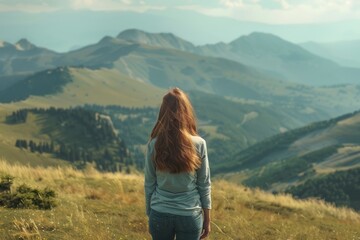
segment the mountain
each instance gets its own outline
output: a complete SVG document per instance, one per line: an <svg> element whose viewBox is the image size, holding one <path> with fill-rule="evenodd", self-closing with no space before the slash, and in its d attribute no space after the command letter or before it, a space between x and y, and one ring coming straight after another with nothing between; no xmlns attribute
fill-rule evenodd
<svg viewBox="0 0 360 240"><path fill-rule="evenodd" d="M360 168L360 138L356 135L360 129L360 111L341 116L330 120L314 123L299 129L292 130L282 134L277 135L254 145L243 151L231 157L214 168L214 172L219 174L228 173L223 177L254 187L259 187L267 190L278 191L289 191L301 197L317 196L340 205L344 204L343 200L348 199L346 206L356 207L360 209L357 202L360 195L356 182L360 182L359 175L355 175L355 180L353 171ZM333 196L317 195L313 189L306 194L302 194L306 188L314 187L323 181L324 184L324 179L328 179L328 182L333 182L335 178L339 183L345 186L344 192L339 192ZM335 201L337 197L339 201Z"/></svg>
<svg viewBox="0 0 360 240"><path fill-rule="evenodd" d="M172 48L184 51L193 52L195 51L195 47L192 43L178 37L171 33L158 33L150 34L144 31L136 29L129 29L120 33L117 37L119 39L130 41L147 45L160 47L165 48Z"/></svg>
<svg viewBox="0 0 360 240"><path fill-rule="evenodd" d="M211 16L197 12L195 6L188 10L178 8L168 4L166 9L150 10L144 12L126 11L94 11L83 9L79 11L66 10L47 12L2 12L0 19L0 35L7 41L12 42L22 37L26 37L38 45L61 52L67 52L74 45L86 46L106 35L113 35L123 30L130 28L142 29L148 32L171 32L198 45L221 42L229 42L241 35L246 35L252 32L267 32L296 43L310 41L322 42L327 41L336 41L356 39L360 39L360 21L355 19L346 21L323 22L315 24L292 24L285 22L278 24L264 23L236 20L231 18ZM11 22L11 31L8 30Z"/></svg>
<svg viewBox="0 0 360 240"><path fill-rule="evenodd" d="M330 42L329 43L311 42L306 42L301 44L301 46L310 52L322 57L330 59L334 61L343 66L356 68L360 68L360 40L354 40L352 41Z"/></svg>
<svg viewBox="0 0 360 240"><path fill-rule="evenodd" d="M105 111L113 117L115 126L119 129L125 130L129 139L133 138L138 140L128 140L133 144L134 148L145 143L156 119L158 108L151 109L153 114L149 116L147 108L143 110L123 110L124 107L157 107L161 103L161 98L166 90L129 77L114 69L94 69L67 67L42 71L31 76L0 93L0 101L7 104L2 104L2 108L12 110L16 109L41 107L46 108L53 106L58 107L72 107L96 104L100 106L111 105L115 106ZM203 135L208 138L213 157L216 161L220 161L224 156L221 152L225 149L232 152L245 148L260 140L283 131L301 126L317 119L325 118L329 115L321 109L313 108L310 112L307 105L289 103L277 106L275 103L226 98L218 95L193 90L189 92L198 113L200 128ZM128 115L132 116L129 122L124 123L124 118ZM105 112L104 107L93 109L100 112ZM116 105L121 107L117 110Z"/></svg>
<svg viewBox="0 0 360 240"><path fill-rule="evenodd" d="M299 46L284 40L274 35L256 32L247 36L243 36L227 44L223 43L209 44L202 46L195 46L191 43L170 33L150 33L135 29L130 29L120 33L116 38L104 37L100 42L63 54L59 54L43 48L39 48L24 39L15 44L1 43L5 47L0 48L0 53L2 64L0 71L1 75L22 74L60 66L70 66L105 67L112 68L117 60L131 53L142 51L143 53L160 48L169 50L174 49L190 53L230 59L254 68L273 78L294 81L302 84L317 85L329 85L351 83L359 83L357 76L360 74L359 68L353 68L343 67L334 62L310 53ZM142 74L141 78L150 77ZM153 49L145 49L151 47ZM119 66L124 64L116 64ZM140 70L144 73L144 69Z"/></svg>
<svg viewBox="0 0 360 240"><path fill-rule="evenodd" d="M228 59L205 56L175 49L178 45L173 43L182 43L186 45L183 40L179 39L173 41L174 35L168 34L157 34L150 36L136 30L130 30L119 34L122 38L105 37L96 43L67 53L58 55L53 61L54 65L74 67L58 67L36 73L0 92L0 102L5 103L14 102L8 108L39 107L53 106L60 107L76 106L87 104L132 106L157 106L163 93L170 87L177 86L187 91L194 91L206 93L211 95L197 93L194 98L198 95L213 102L214 108L219 110L226 109L226 105L231 105L233 110L226 110L230 112L243 108L246 112L230 118L243 122L240 128L234 132L241 131L243 126L251 126L244 132L250 132L254 129L261 129L263 119L272 119L272 127L268 130L250 135L238 140L243 148L267 136L309 123L353 111L358 107L360 88L354 85L345 85L329 87L310 87L290 82L279 80L268 72L256 69ZM135 42L136 38L151 44L161 44L166 41L168 48L148 45L141 42ZM275 116L286 121L276 123ZM221 126L224 119L215 124ZM209 129L213 131L216 126L212 125ZM278 42L278 38L274 37L274 42ZM252 124L260 120L258 125ZM219 99L214 102L210 99ZM250 107L257 108L251 111ZM210 119L215 119L213 114Z"/></svg>
<svg viewBox="0 0 360 240"><path fill-rule="evenodd" d="M226 45L222 44L218 44L214 46L207 46L203 50L203 54L218 56L234 60L259 69L264 69L270 72L275 72L282 76L287 80L293 81L304 84L313 85L329 85L351 83L359 84L358 77L360 73L360 68L348 68L340 66L336 63L330 60L317 56L297 45L282 39L272 34L260 33L256 32L249 35L240 37Z"/></svg>
<svg viewBox="0 0 360 240"><path fill-rule="evenodd" d="M268 75L304 84L313 85L329 85L351 83L360 83L357 77L360 73L360 68L351 68L343 67L332 61L318 56L304 49L300 46L282 39L275 35L257 32L252 33L246 36L242 36L227 44L224 43L210 44L195 47L193 44L171 34L159 33L149 33L139 30L133 29L122 32L118 36L118 38L152 46L170 48L186 51L207 56L220 57L236 61L249 66L266 71Z"/></svg>
<svg viewBox="0 0 360 240"><path fill-rule="evenodd" d="M233 96L261 100L267 100L275 93L269 90L270 85L275 85L281 88L288 85L283 82L265 75L255 69L231 60L202 56L187 52L169 48L164 48L146 45L140 42L126 41L122 39L109 37L106 37L97 43L66 54L57 60L57 65L83 66L94 69L99 68L109 68L116 69L131 78L151 84L161 88L167 88L173 86L178 86L187 90L198 90L228 96ZM262 85L266 80L269 84Z"/></svg>
<svg viewBox="0 0 360 240"><path fill-rule="evenodd" d="M4 41L0 41L0 60L4 60L3 61L16 58L27 58L40 57L38 56L45 57L53 57L58 55L59 54L51 50L45 49L47 48L38 47L26 39L23 38L14 44L9 43Z"/></svg>
<svg viewBox="0 0 360 240"><path fill-rule="evenodd" d="M10 86L23 79L32 73L54 67L53 60L60 55L53 51L44 48L38 47L30 42L26 39L20 39L17 43L13 44L2 41L0 41L0 91Z"/></svg>
<svg viewBox="0 0 360 240"><path fill-rule="evenodd" d="M99 68L103 67L116 69L131 78L146 82L161 88L167 88L173 86L178 86L186 90L196 90L244 99L249 99L267 102L275 102L280 105L286 105L292 102L299 104L305 101L307 107L314 107L311 103L313 98L322 98L326 95L327 100L333 101L335 92L341 92L352 87L341 86L336 90L337 86L332 89L330 94L330 88L320 88L316 90L302 85L278 80L277 74L255 68L233 61L222 58L211 57L174 49L176 45L166 45L170 48L146 45L142 42L127 41L117 38L105 37L100 42L69 53L63 56L57 64L70 65L81 65L93 68ZM355 110L351 107L354 103L347 102L343 104L344 112L338 112L332 116ZM317 99L315 104L321 104L321 108L325 110L334 106L325 101ZM141 39L156 39L160 41L165 40L159 35L154 34ZM130 30L131 36L138 34L143 35L143 32ZM127 35L125 31L121 36Z"/></svg>
<svg viewBox="0 0 360 240"><path fill-rule="evenodd" d="M174 86L180 87L187 91L194 90L227 97L233 101L248 102L257 102L271 107L298 119L297 122L303 124L352 111L358 107L357 102L360 90L357 86L346 85L330 87L315 88L279 80L275 77L243 64L227 59L199 55L175 49L176 44L171 48L162 48L158 46L152 46L119 38L103 37L99 42L59 56L54 61L54 65L65 66L78 66L70 68L73 76L80 81L72 84L70 79L63 81L63 85L55 85L65 79L66 70L60 74L54 74L62 69L45 71L31 76L0 94L0 101L5 102L24 100L23 104L34 102L57 106L79 105L88 103L93 104L121 104L127 106L135 104L155 104L156 94L151 96L152 90L146 91L145 89L157 89L157 92L163 92L168 88ZM173 35L159 34L152 38L159 42L167 41L169 36L174 37ZM134 30L129 31L119 35L124 36L144 35ZM98 91L94 92L91 86L98 86ZM108 84L102 84L103 77ZM126 87L120 85L126 81ZM140 94L131 94L133 91ZM62 90L63 86L68 88Z"/></svg>

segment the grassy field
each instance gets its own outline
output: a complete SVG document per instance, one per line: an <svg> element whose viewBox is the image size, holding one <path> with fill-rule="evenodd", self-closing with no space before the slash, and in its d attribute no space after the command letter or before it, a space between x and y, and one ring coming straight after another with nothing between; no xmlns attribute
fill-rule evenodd
<svg viewBox="0 0 360 240"><path fill-rule="evenodd" d="M150 239L147 228L147 220L144 207L143 178L141 174L126 175L117 173L99 173L90 167L83 171L77 171L68 167L33 167L10 164L3 158L0 162L0 172L10 174L15 177L13 190L21 184L25 183L35 188L49 187L55 190L57 194L56 200L59 205L51 210L9 209L0 207L0 233L1 239L122 239ZM257 240L282 239L287 240L296 239L360 239L360 214L347 209L339 209L316 200L299 201L283 195L274 195L232 184L228 182L215 180L213 186L212 232L208 239L252 239Z"/></svg>
<svg viewBox="0 0 360 240"><path fill-rule="evenodd" d="M165 93L165 90L152 86L143 82L132 79L116 70L104 69L93 70L82 68L70 68L69 70L71 81L63 87L63 91L53 94L41 96L32 95L25 100L6 104L0 104L0 109L11 110L22 108L30 108L39 107L46 108L51 106L64 108L73 106L77 106L87 104L110 105L118 105L121 103L122 106L131 107L158 106L161 102L162 95Z"/></svg>

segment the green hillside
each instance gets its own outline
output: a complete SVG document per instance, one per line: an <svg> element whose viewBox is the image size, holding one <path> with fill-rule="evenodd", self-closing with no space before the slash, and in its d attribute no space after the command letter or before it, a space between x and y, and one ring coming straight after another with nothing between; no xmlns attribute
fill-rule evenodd
<svg viewBox="0 0 360 240"><path fill-rule="evenodd" d="M289 193L296 197L300 198L315 197L323 199L326 201L334 203L338 206L347 206L357 210L358 212L360 209L360 180L359 176L360 172L360 167L356 167L358 168L347 170L342 171L338 171L317 178L308 180L303 184L289 188L287 191Z"/></svg>
<svg viewBox="0 0 360 240"><path fill-rule="evenodd" d="M115 70L103 69L92 70L84 68L58 68L37 73L16 84L0 93L0 102L5 103L19 101L11 104L4 104L3 108L32 107L47 107L51 106L60 107L65 107L76 106L86 104L99 104L103 105L114 104L120 104L124 106L156 106L165 91L145 83L134 80L123 74Z"/></svg>
<svg viewBox="0 0 360 240"><path fill-rule="evenodd" d="M354 169L360 167L360 139L357 134L360 129L360 112L354 112L331 120L315 123L299 129L292 130L288 132L274 136L250 147L225 161L223 164L215 166L214 173L229 173L222 176L233 181L240 182L253 187L259 187L267 190L278 191L283 191L292 186L302 188L302 184L306 184L310 181L317 184L319 178L338 171L344 171ZM348 186L354 191L356 191L356 183ZM320 196L325 199L329 199L328 197ZM352 199L352 201L357 201L360 199ZM310 193L305 196L311 196Z"/></svg>
<svg viewBox="0 0 360 240"><path fill-rule="evenodd" d="M301 126L306 122L311 121L308 116L296 111L291 112L287 109L275 108L271 105L266 105L259 103L236 102L217 95L204 93L197 91L190 91L189 94L195 109L198 120L199 132L207 141L208 145L210 160L214 165L223 161L234 153L268 137L281 132ZM130 149L134 149L134 153L138 154L139 158L143 158L143 149L148 140L151 130L155 123L158 112L158 108L128 108L120 106L110 106L86 105L84 108L108 114L112 117L115 126L119 131L120 135L127 139L127 143ZM314 114L313 120L320 117Z"/></svg>
<svg viewBox="0 0 360 240"><path fill-rule="evenodd" d="M32 188L40 189L49 188L56 192L55 201L58 205L50 210L0 208L0 213L2 217L0 225L0 236L7 240L18 239L62 239L66 240L81 239L87 240L140 239L150 239L145 211L143 184L143 175L112 173L101 173L91 168L81 171L77 171L71 168L49 168L12 165L7 164L8 159L0 162L0 174L10 174L14 177L13 190L25 183ZM358 213L344 208L338 208L317 200L300 201L284 195L274 195L257 190L253 190L224 181L213 180L211 233L208 239L224 240L231 239L270 240L300 239L309 240L315 239L324 240L332 239L339 240L358 239L360 235L360 217Z"/></svg>
<svg viewBox="0 0 360 240"><path fill-rule="evenodd" d="M59 160L58 165L64 165L66 161L74 166L82 168L89 163L94 164L99 170L113 171L124 170L127 168L132 167L135 163L130 155L125 143L118 135L112 124L111 120L101 116L97 113L79 108L69 109L58 109L54 108L46 109L38 109L22 109L2 116L0 127L2 134L0 137L1 156L11 159L16 162L33 165L48 165L44 163L49 162L49 165L56 165L56 160Z"/></svg>

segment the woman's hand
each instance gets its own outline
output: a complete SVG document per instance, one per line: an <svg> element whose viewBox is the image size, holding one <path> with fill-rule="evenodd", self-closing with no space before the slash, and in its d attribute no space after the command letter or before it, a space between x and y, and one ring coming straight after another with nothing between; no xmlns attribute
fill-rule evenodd
<svg viewBox="0 0 360 240"><path fill-rule="evenodd" d="M209 234L211 230L210 223L210 209L203 209L204 215L203 229L201 234L200 239L205 239Z"/></svg>
<svg viewBox="0 0 360 240"><path fill-rule="evenodd" d="M209 222L205 222L204 220L202 235L201 233L200 239L206 239L204 238L208 237L209 234L211 230L210 225L210 220Z"/></svg>

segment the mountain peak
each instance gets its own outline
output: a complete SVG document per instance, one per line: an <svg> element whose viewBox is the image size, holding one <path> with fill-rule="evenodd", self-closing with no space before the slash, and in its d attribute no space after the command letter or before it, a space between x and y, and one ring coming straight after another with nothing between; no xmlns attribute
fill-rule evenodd
<svg viewBox="0 0 360 240"><path fill-rule="evenodd" d="M127 39L143 35L150 35L152 34L138 29L128 29L123 31L118 34L117 38L126 39Z"/></svg>
<svg viewBox="0 0 360 240"><path fill-rule="evenodd" d="M232 43L235 43L240 41L244 41L261 42L265 41L267 42L271 41L272 42L287 42L287 41L275 35L270 33L258 32L253 32L248 35L241 36L233 41Z"/></svg>
<svg viewBox="0 0 360 240"><path fill-rule="evenodd" d="M129 29L120 33L117 37L119 39L136 42L152 46L169 48L181 50L190 51L194 49L194 45L191 43L185 40L178 37L171 33L149 33L141 30L135 29Z"/></svg>
<svg viewBox="0 0 360 240"><path fill-rule="evenodd" d="M1 40L0 41L0 48L5 46L5 42Z"/></svg>
<svg viewBox="0 0 360 240"><path fill-rule="evenodd" d="M129 29L121 32L116 38L131 41L135 41L140 43L152 45L155 39L156 40L163 39L165 38L169 40L170 39L174 40L175 39L183 41L186 41L184 40L183 40L171 33L152 33L146 32L142 30L136 29Z"/></svg>
<svg viewBox="0 0 360 240"><path fill-rule="evenodd" d="M28 39L23 38L19 40L15 45L17 49L23 51L30 50L34 48L36 48L36 46L27 40Z"/></svg>
<svg viewBox="0 0 360 240"><path fill-rule="evenodd" d="M114 40L114 38L110 36L107 36L103 37L100 41L100 43L107 43L115 41Z"/></svg>
<svg viewBox="0 0 360 240"><path fill-rule="evenodd" d="M283 39L275 35L269 33L257 32L250 33L252 34L242 36L236 39L229 44L233 48L242 51L255 51L261 55L267 54L269 53L278 55L289 51L294 52L294 51L300 54L304 54L308 55L302 48L297 45Z"/></svg>
<svg viewBox="0 0 360 240"><path fill-rule="evenodd" d="M0 41L0 48L3 48L6 47L13 45L5 41L1 40Z"/></svg>

